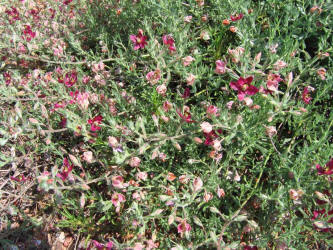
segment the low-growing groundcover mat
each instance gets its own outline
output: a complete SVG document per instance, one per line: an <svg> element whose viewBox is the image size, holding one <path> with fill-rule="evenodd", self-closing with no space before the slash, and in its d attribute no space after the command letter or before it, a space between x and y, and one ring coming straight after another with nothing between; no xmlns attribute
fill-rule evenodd
<svg viewBox="0 0 333 250"><path fill-rule="evenodd" d="M8 249L16 245L23 249L51 248L52 242L36 241L34 232L63 236L62 247L76 249L327 249L333 246L333 200L332 196L333 148L332 27L333 2L305 0L228 1L208 0L169 1L165 0L118 1L108 0L5 0L0 3L0 48L1 52L0 93L1 113L0 140L1 248Z"/></svg>

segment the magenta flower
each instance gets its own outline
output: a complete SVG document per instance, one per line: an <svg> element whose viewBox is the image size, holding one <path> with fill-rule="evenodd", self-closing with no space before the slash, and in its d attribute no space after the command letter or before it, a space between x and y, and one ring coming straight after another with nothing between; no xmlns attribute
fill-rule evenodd
<svg viewBox="0 0 333 250"><path fill-rule="evenodd" d="M103 119L104 118L100 115L97 116L92 119L89 119L88 122L88 124L92 125L91 126L91 131L93 132L98 131L102 128L98 126L99 123L100 125Z"/></svg>
<svg viewBox="0 0 333 250"><path fill-rule="evenodd" d="M183 220L179 225L178 223L177 230L178 232L182 237L184 233L189 232L191 231L191 227L190 224L187 223L186 220Z"/></svg>
<svg viewBox="0 0 333 250"><path fill-rule="evenodd" d="M170 35L165 35L162 37L163 43L163 44L168 46L169 52L171 53L176 51L176 48L174 44L175 42L172 36Z"/></svg>
<svg viewBox="0 0 333 250"><path fill-rule="evenodd" d="M11 76L9 72L5 72L4 71L3 76L5 80L6 85L9 85L11 82Z"/></svg>
<svg viewBox="0 0 333 250"><path fill-rule="evenodd" d="M232 15L230 15L230 17L231 21L235 21L234 22L242 19L244 15L241 13L240 14Z"/></svg>
<svg viewBox="0 0 333 250"><path fill-rule="evenodd" d="M318 175L332 175L333 173L333 158L327 163L325 168L321 167L318 163L316 166L317 171Z"/></svg>
<svg viewBox="0 0 333 250"><path fill-rule="evenodd" d="M180 96L184 99L185 99L189 98L190 94L190 90L187 86L187 88L185 88L185 90L182 96Z"/></svg>
<svg viewBox="0 0 333 250"><path fill-rule="evenodd" d="M304 103L309 104L310 104L311 99L312 99L310 95L309 94L309 87L305 87L302 94L302 99Z"/></svg>
<svg viewBox="0 0 333 250"><path fill-rule="evenodd" d="M19 14L18 10L14 7L11 7L11 10L8 9L4 12L8 15L9 23L12 24L13 24L14 21L19 20L20 20Z"/></svg>
<svg viewBox="0 0 333 250"><path fill-rule="evenodd" d="M329 216L333 215L333 209L327 212L327 214L326 213L326 209L324 208L320 210L317 210L313 211L313 215L312 220L314 220L318 218L318 217L320 218ZM319 228L315 221L314 226L322 232L327 232L331 231L331 229L330 227L324 228L326 227L321 227ZM333 223L333 217L330 217L327 222L328 223Z"/></svg>
<svg viewBox="0 0 333 250"><path fill-rule="evenodd" d="M187 112L184 112L184 114L181 113L180 110L176 109L177 114L182 118L182 120L186 122L187 123L193 123L197 121L191 120L191 114Z"/></svg>
<svg viewBox="0 0 333 250"><path fill-rule="evenodd" d="M230 82L230 87L235 90L238 91L238 100L241 101L245 99L243 98L247 95L251 96L256 94L259 90L258 88L250 84L253 80L253 77L251 76L244 79L245 78L240 77L237 82Z"/></svg>
<svg viewBox="0 0 333 250"><path fill-rule="evenodd" d="M144 48L147 44L146 40L147 38L148 37L143 35L143 30L141 29L139 29L137 35L130 35L130 40L133 42L134 46L134 50L143 49L144 49Z"/></svg>
<svg viewBox="0 0 333 250"><path fill-rule="evenodd" d="M25 28L23 32L27 41L31 41L33 37L34 38L36 36L36 32L34 32L31 30L31 26L29 25L25 25Z"/></svg>
<svg viewBox="0 0 333 250"><path fill-rule="evenodd" d="M63 163L63 168L62 172L56 174L58 175L55 175L63 180L61 181L65 181L68 177L69 173L71 172L73 168L73 164L71 165L70 166L67 158L64 158Z"/></svg>
<svg viewBox="0 0 333 250"><path fill-rule="evenodd" d="M111 241L109 242L105 245L95 240L92 240L91 243L93 243L97 250L111 250L113 246L113 243ZM90 245L89 248L90 250Z"/></svg>
<svg viewBox="0 0 333 250"><path fill-rule="evenodd" d="M18 182L24 182L29 179L27 178L22 174L16 177L13 176L9 178L12 180Z"/></svg>
<svg viewBox="0 0 333 250"><path fill-rule="evenodd" d="M218 138L220 136L217 134L222 134L222 130L220 129L218 129L215 133L215 130L213 130L208 133L204 133L204 135L206 139L204 143L206 146L213 145L214 143L214 139Z"/></svg>
<svg viewBox="0 0 333 250"><path fill-rule="evenodd" d="M66 73L65 78L63 80L66 86L69 87L73 86L77 81L77 72L75 71L70 72ZM58 80L59 82L59 77Z"/></svg>

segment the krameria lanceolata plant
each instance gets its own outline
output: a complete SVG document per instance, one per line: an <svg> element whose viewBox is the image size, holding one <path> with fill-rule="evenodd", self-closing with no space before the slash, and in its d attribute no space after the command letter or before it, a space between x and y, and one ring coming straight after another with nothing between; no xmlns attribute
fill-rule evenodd
<svg viewBox="0 0 333 250"><path fill-rule="evenodd" d="M7 0L0 5L0 40L1 50L0 95L1 109L0 146L1 228L0 243L5 249L21 247L95 249L312 249L332 247L332 177L333 170L332 125L332 38L332 4L312 1L238 1L223 4L219 1L157 1L67 0L47 1L24 0L20 1ZM47 232L50 236L40 239L41 231ZM29 232L30 238L21 238L23 232Z"/></svg>

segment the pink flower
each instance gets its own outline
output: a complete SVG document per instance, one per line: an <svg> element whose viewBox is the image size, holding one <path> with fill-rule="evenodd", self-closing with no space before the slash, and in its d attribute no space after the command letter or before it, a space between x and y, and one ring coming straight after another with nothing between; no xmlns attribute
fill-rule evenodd
<svg viewBox="0 0 333 250"><path fill-rule="evenodd" d="M183 60L183 64L185 67L191 64L191 62L195 60L192 56L186 56L186 57L181 60Z"/></svg>
<svg viewBox="0 0 333 250"><path fill-rule="evenodd" d="M165 84L163 84L156 87L156 89L157 93L163 96L166 94L167 88Z"/></svg>
<svg viewBox="0 0 333 250"><path fill-rule="evenodd" d="M115 188L119 188L120 189L124 188L128 185L124 185L124 180L122 176L113 176L112 179L112 184Z"/></svg>
<svg viewBox="0 0 333 250"><path fill-rule="evenodd" d="M167 45L170 53L172 53L176 51L176 48L174 44L175 43L173 37L170 35L164 35L162 38L164 45Z"/></svg>
<svg viewBox="0 0 333 250"><path fill-rule="evenodd" d="M184 18L184 22L189 23L191 22L192 18L192 16L185 16Z"/></svg>
<svg viewBox="0 0 333 250"><path fill-rule="evenodd" d="M129 165L132 167L138 167L139 166L141 162L140 158L136 157L132 157L129 162Z"/></svg>
<svg viewBox="0 0 333 250"><path fill-rule="evenodd" d="M244 15L241 13L240 14L232 15L230 15L230 17L231 21L235 21L234 22L242 19Z"/></svg>
<svg viewBox="0 0 333 250"><path fill-rule="evenodd" d="M138 172L136 175L136 178L139 180L145 181L147 179L148 175L146 172L140 172L142 171Z"/></svg>
<svg viewBox="0 0 333 250"><path fill-rule="evenodd" d="M213 194L210 192L206 193L208 192L205 192L204 197L204 201L207 202L213 199Z"/></svg>
<svg viewBox="0 0 333 250"><path fill-rule="evenodd" d="M216 66L215 73L220 74L224 74L226 71L226 62L219 60L216 61Z"/></svg>
<svg viewBox="0 0 333 250"><path fill-rule="evenodd" d="M226 105L229 110L231 110L233 105L234 101L229 101Z"/></svg>
<svg viewBox="0 0 333 250"><path fill-rule="evenodd" d="M169 101L165 101L163 104L163 110L166 112L168 112L170 109L171 111L172 105Z"/></svg>
<svg viewBox="0 0 333 250"><path fill-rule="evenodd" d="M75 71L71 71L73 72L69 72L65 74L65 79L64 77L63 81L67 87L71 87L72 86L77 82L77 72ZM58 80L60 83L59 79Z"/></svg>
<svg viewBox="0 0 333 250"><path fill-rule="evenodd" d="M309 104L310 104L311 99L312 99L310 95L309 94L309 88L308 86L304 88L302 95L302 99L304 103Z"/></svg>
<svg viewBox="0 0 333 250"><path fill-rule="evenodd" d="M206 133L210 133L213 129L212 125L208 122L202 122L200 126L203 132Z"/></svg>
<svg viewBox="0 0 333 250"><path fill-rule="evenodd" d="M207 115L209 118L211 115L216 116L218 115L217 111L218 113L218 109L217 107L213 105L209 105L206 109Z"/></svg>
<svg viewBox="0 0 333 250"><path fill-rule="evenodd" d="M276 92L278 90L279 82L280 82L283 80L281 79L279 74L274 74L270 73L267 78L267 82L266 83L268 91L272 92Z"/></svg>
<svg viewBox="0 0 333 250"><path fill-rule="evenodd" d="M91 163L94 161L93 153L90 151L86 151L88 152L84 152L83 155L83 160L90 164Z"/></svg>
<svg viewBox="0 0 333 250"><path fill-rule="evenodd" d="M253 78L251 75L250 77L243 79L245 78L240 77L237 82L230 82L230 87L238 92L238 97L239 101L242 101L244 99L245 95L249 95L250 96L254 95L259 91L255 86L251 85L252 80L253 82Z"/></svg>
<svg viewBox="0 0 333 250"><path fill-rule="evenodd" d="M190 73L187 77L186 79L187 83L188 86L192 86L196 79L196 76Z"/></svg>
<svg viewBox="0 0 333 250"><path fill-rule="evenodd" d="M281 60L279 60L274 64L274 68L277 72L278 71L281 69L285 68L287 65L287 63Z"/></svg>
<svg viewBox="0 0 333 250"><path fill-rule="evenodd" d="M122 202L123 204L126 200L125 196L122 194L118 193L114 193L112 196L111 200L112 204L116 207L119 207Z"/></svg>
<svg viewBox="0 0 333 250"><path fill-rule="evenodd" d="M98 126L99 123L100 125L103 119L104 118L100 115L97 116L92 119L89 119L88 122L88 124L92 125L91 126L91 131L93 132L98 131L102 128Z"/></svg>
<svg viewBox="0 0 333 250"><path fill-rule="evenodd" d="M77 103L79 107L83 110L87 110L89 105L89 93L87 92L81 93L79 92L76 98Z"/></svg>
<svg viewBox="0 0 333 250"><path fill-rule="evenodd" d="M189 232L191 231L191 227L190 224L187 223L186 220L182 220L180 223L179 225L178 223L177 230L178 232L182 237L184 233Z"/></svg>
<svg viewBox="0 0 333 250"><path fill-rule="evenodd" d="M130 40L133 42L134 46L134 50L143 49L144 49L144 48L147 44L146 40L147 38L148 37L143 35L143 30L141 29L139 29L137 35L130 35Z"/></svg>
<svg viewBox="0 0 333 250"><path fill-rule="evenodd" d="M332 175L333 173L333 157L326 165L326 167L321 167L318 163L316 166L317 171L318 175Z"/></svg>
<svg viewBox="0 0 333 250"><path fill-rule="evenodd" d="M147 81L148 81L152 84L154 85L155 84L160 80L161 76L160 72L161 73L162 72L158 69L154 70L156 71L152 71L148 73L147 73L146 77Z"/></svg>
<svg viewBox="0 0 333 250"><path fill-rule="evenodd" d="M68 177L69 174L72 170L74 165L69 165L68 159L66 158L64 158L63 163L63 169L61 173L57 173L57 175L55 175L63 180L61 181L65 181Z"/></svg>

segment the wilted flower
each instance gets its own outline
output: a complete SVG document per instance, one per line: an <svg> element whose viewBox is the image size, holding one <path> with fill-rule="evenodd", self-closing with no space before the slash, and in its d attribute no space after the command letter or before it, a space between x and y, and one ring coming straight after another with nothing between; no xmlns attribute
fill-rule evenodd
<svg viewBox="0 0 333 250"><path fill-rule="evenodd" d="M233 26L230 26L229 30L233 33L237 32L238 28L237 30L237 27Z"/></svg>
<svg viewBox="0 0 333 250"><path fill-rule="evenodd" d="M292 189L289 190L289 195L290 199L295 200L299 200L302 196L304 193L301 189L298 190Z"/></svg>
<svg viewBox="0 0 333 250"><path fill-rule="evenodd" d="M239 62L240 58L240 57L245 51L245 49L241 47L238 47L234 49L228 49L228 55L229 53L232 57L232 62L237 63Z"/></svg>
<svg viewBox="0 0 333 250"><path fill-rule="evenodd" d="M92 65L92 70L94 73L98 73L99 71L103 71L105 67L104 63L102 62L98 62L100 63L96 63Z"/></svg>
<svg viewBox="0 0 333 250"><path fill-rule="evenodd" d="M138 167L139 166L141 162L140 158L136 157L132 157L129 162L129 165L132 167Z"/></svg>
<svg viewBox="0 0 333 250"><path fill-rule="evenodd" d="M233 105L234 101L229 101L226 105L229 110L231 110Z"/></svg>
<svg viewBox="0 0 333 250"><path fill-rule="evenodd" d="M198 191L202 188L203 184L203 183L200 177L198 177L194 179L193 184L193 191L196 192Z"/></svg>
<svg viewBox="0 0 333 250"><path fill-rule="evenodd" d="M179 182L183 184L187 184L189 180L189 177L185 176L187 175L182 175L180 176L179 177Z"/></svg>
<svg viewBox="0 0 333 250"><path fill-rule="evenodd" d="M83 155L83 160L87 162L88 163L92 163L94 160L93 153L90 151L86 151L88 152L84 152Z"/></svg>
<svg viewBox="0 0 333 250"><path fill-rule="evenodd" d="M185 88L183 95L181 97L185 99L189 98L190 94L190 88L186 87L188 88Z"/></svg>
<svg viewBox="0 0 333 250"><path fill-rule="evenodd" d="M208 41L210 38L209 32L205 30L203 30L200 34L200 38L203 40Z"/></svg>
<svg viewBox="0 0 333 250"><path fill-rule="evenodd" d="M83 110L87 110L89 105L89 98L90 96L88 92L84 92L84 93L79 92L76 97L76 100L79 107Z"/></svg>
<svg viewBox="0 0 333 250"><path fill-rule="evenodd" d="M275 74L269 73L271 74L268 74L266 85L267 85L267 89L270 91L275 92L278 90L279 82L280 82L283 80L281 79L279 74Z"/></svg>
<svg viewBox="0 0 333 250"><path fill-rule="evenodd" d="M198 5L199 7L200 5L200 7L204 5L204 0L196 0L196 1Z"/></svg>
<svg viewBox="0 0 333 250"><path fill-rule="evenodd" d="M192 16L185 16L184 18L184 22L189 23L191 22L192 18Z"/></svg>
<svg viewBox="0 0 333 250"><path fill-rule="evenodd" d="M167 88L165 84L163 84L156 87L156 89L157 93L163 96L166 94Z"/></svg>
<svg viewBox="0 0 333 250"><path fill-rule="evenodd" d="M279 60L274 64L274 68L277 72L278 71L281 69L285 68L287 65L287 63L281 60Z"/></svg>
<svg viewBox="0 0 333 250"><path fill-rule="evenodd" d="M213 194L210 192L206 193L208 192L205 192L204 197L204 201L207 202L211 200L212 198L213 200Z"/></svg>
<svg viewBox="0 0 333 250"><path fill-rule="evenodd" d="M208 122L202 122L200 126L203 132L205 133L209 133L211 132L213 128L211 124Z"/></svg>
<svg viewBox="0 0 333 250"><path fill-rule="evenodd" d="M238 92L238 98L241 102L244 98L246 94L247 95L251 96L256 94L259 90L259 89L252 85L251 84L252 80L253 82L253 77L251 76L244 79L245 78L240 77L237 82L230 82L230 87Z"/></svg>
<svg viewBox="0 0 333 250"><path fill-rule="evenodd" d="M227 68L226 69L226 65L227 63L221 60L218 60L214 63L216 63L216 66L215 73L219 74L223 74L225 73Z"/></svg>
<svg viewBox="0 0 333 250"><path fill-rule="evenodd" d="M175 180L177 177L171 172L170 171L167 175L167 180L171 182Z"/></svg>
<svg viewBox="0 0 333 250"><path fill-rule="evenodd" d="M171 111L172 105L169 101L165 101L163 104L163 110L166 112L168 112L170 109Z"/></svg>
<svg viewBox="0 0 333 250"><path fill-rule="evenodd" d="M143 35L143 30L141 29L139 29L137 35L130 35L130 39L133 43L134 47L134 50L143 49L144 49L144 48L147 44L146 40L147 38L148 37Z"/></svg>
<svg viewBox="0 0 333 250"><path fill-rule="evenodd" d="M243 99L245 103L246 106L251 107L253 103L253 100L249 97L244 97L244 99Z"/></svg>
<svg viewBox="0 0 333 250"><path fill-rule="evenodd" d="M319 68L317 71L317 73L323 81L324 79L325 81L326 77L325 74L326 76L326 69L324 68Z"/></svg>
<svg viewBox="0 0 333 250"><path fill-rule="evenodd" d="M158 69L154 70L156 71L152 71L148 73L147 73L146 77L147 81L148 81L152 84L154 85L155 84L160 80L161 76L161 71Z"/></svg>
<svg viewBox="0 0 333 250"><path fill-rule="evenodd" d="M266 129L266 134L271 138L275 135L277 134L277 130L276 130L275 126L267 126Z"/></svg>
<svg viewBox="0 0 333 250"><path fill-rule="evenodd" d="M138 172L136 175L136 178L139 180L145 181L147 179L148 175L146 172L140 172L142 171Z"/></svg>
<svg viewBox="0 0 333 250"><path fill-rule="evenodd" d="M191 73L187 76L186 81L187 81L187 85L189 86L192 86L196 79L196 76Z"/></svg>
<svg viewBox="0 0 333 250"><path fill-rule="evenodd" d="M192 56L186 56L186 57L181 60L183 60L183 64L185 67L191 64L191 62L195 60Z"/></svg>
<svg viewBox="0 0 333 250"><path fill-rule="evenodd" d="M230 21L228 19L224 19L222 22L222 24L226 26L230 24Z"/></svg>
<svg viewBox="0 0 333 250"><path fill-rule="evenodd" d="M217 194L219 198L224 197L225 196L225 192L223 188L222 190L219 186L217 189Z"/></svg>

